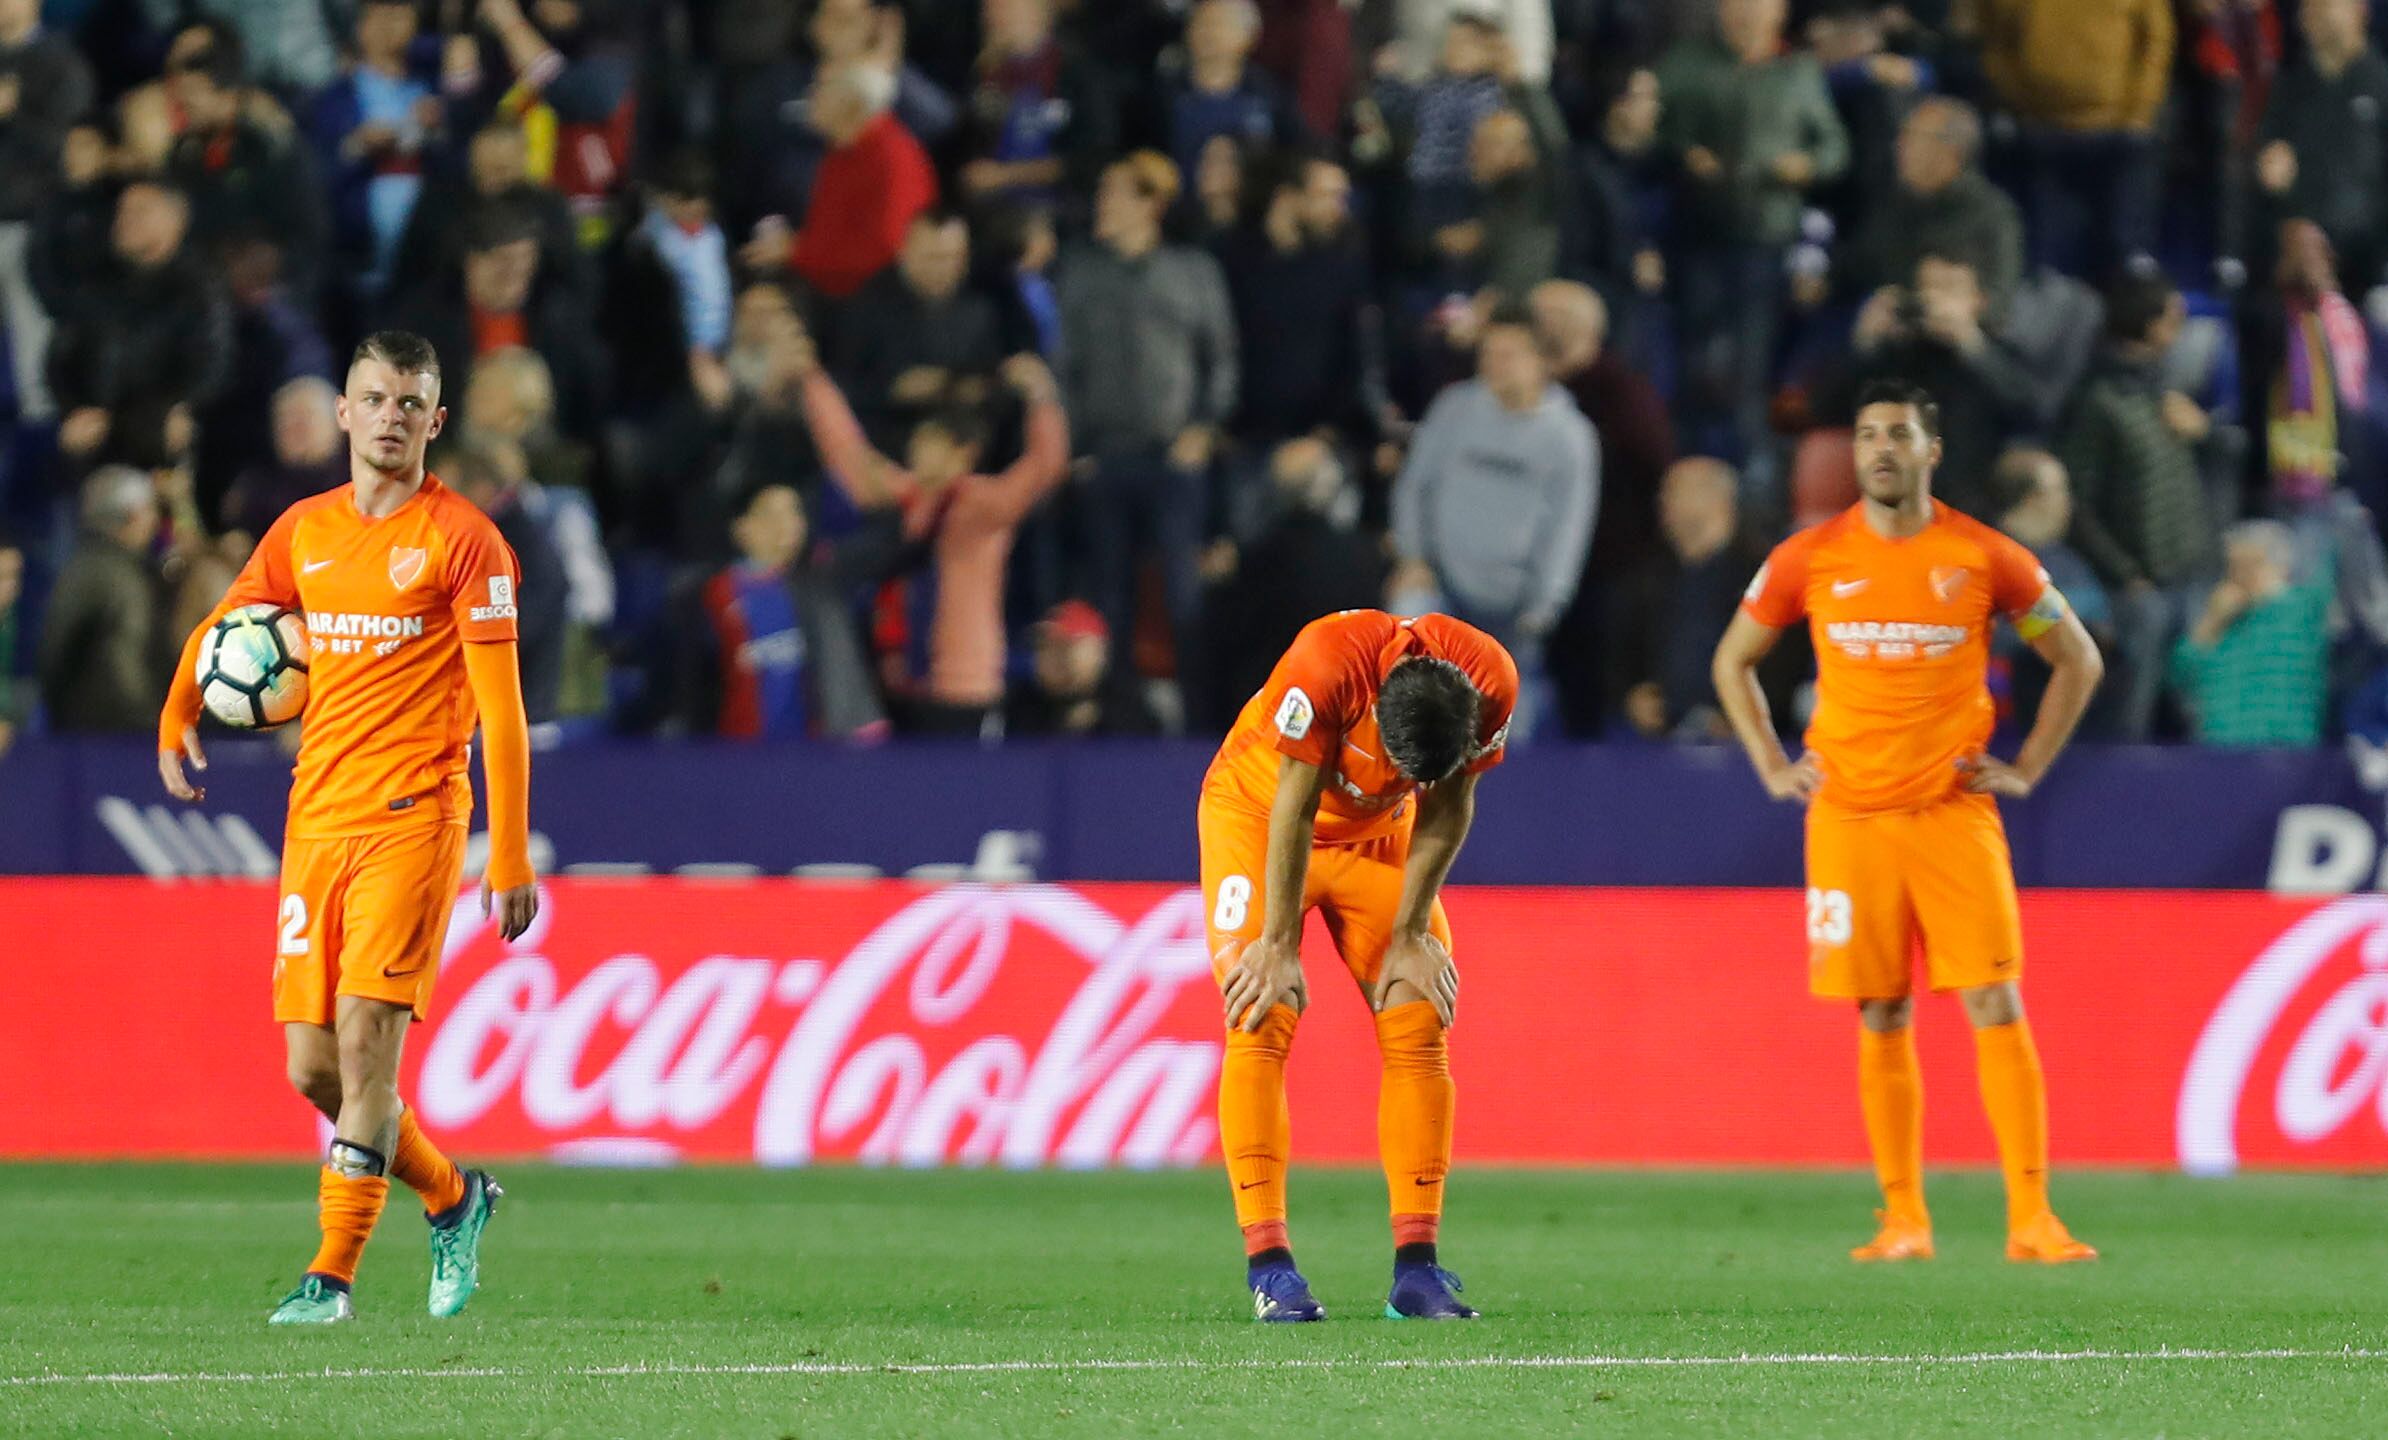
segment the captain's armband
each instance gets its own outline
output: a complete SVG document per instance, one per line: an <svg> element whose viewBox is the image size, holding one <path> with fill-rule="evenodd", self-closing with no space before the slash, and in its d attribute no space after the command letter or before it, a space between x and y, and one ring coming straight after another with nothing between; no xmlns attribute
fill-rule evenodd
<svg viewBox="0 0 2388 1440"><path fill-rule="evenodd" d="M2036 640L2060 624L2067 614L2069 607L2061 592L2051 583L2044 588L2038 600L2028 609L2013 617L2014 628L2025 641Z"/></svg>

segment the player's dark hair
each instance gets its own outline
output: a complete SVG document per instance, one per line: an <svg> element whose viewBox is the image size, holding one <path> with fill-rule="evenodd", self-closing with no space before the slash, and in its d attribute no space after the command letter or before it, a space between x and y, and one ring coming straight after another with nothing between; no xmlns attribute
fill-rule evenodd
<svg viewBox="0 0 2388 1440"><path fill-rule="evenodd" d="M1434 783L1448 778L1464 764L1476 740L1482 705L1481 695L1462 669L1449 661L1422 656L1409 658L1396 665L1382 684L1375 712L1388 758L1415 782Z"/></svg>
<svg viewBox="0 0 2388 1440"><path fill-rule="evenodd" d="M376 360L405 374L428 374L438 379L442 373L437 353L430 341L413 333L394 329L374 332L363 339L352 354L350 369L368 359Z"/></svg>
<svg viewBox="0 0 2388 1440"><path fill-rule="evenodd" d="M978 409L966 405L948 404L930 412L921 423L938 431L952 444L983 453L988 442L990 428L985 417Z"/></svg>
<svg viewBox="0 0 2388 1440"><path fill-rule="evenodd" d="M2106 336L2112 342L2131 343L2145 340L2169 308L2175 291L2170 281L2159 271L2134 271L2121 276L2106 292Z"/></svg>
<svg viewBox="0 0 2388 1440"><path fill-rule="evenodd" d="M1929 391L1920 385L1906 380L1885 378L1866 382L1856 396L1855 412L1874 405L1910 406L1916 410L1927 437L1938 438L1940 434L1940 412L1936 401Z"/></svg>

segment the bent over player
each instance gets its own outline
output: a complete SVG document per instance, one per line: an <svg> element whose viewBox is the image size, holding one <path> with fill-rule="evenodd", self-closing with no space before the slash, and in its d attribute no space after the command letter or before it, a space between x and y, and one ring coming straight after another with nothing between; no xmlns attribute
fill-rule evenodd
<svg viewBox="0 0 2388 1440"><path fill-rule="evenodd" d="M270 1317L278 1325L348 1320L357 1263L395 1176L421 1195L431 1226L430 1313L458 1313L477 1287L479 1239L501 1192L484 1172L462 1172L424 1136L396 1090L407 1026L425 1017L460 876L472 803L467 752L477 716L482 729L492 845L481 901L486 915L494 898L505 938L519 937L538 911L527 846L528 736L517 662L516 559L489 519L425 471L425 449L444 424L438 359L429 343L403 332L380 332L358 346L336 409L351 446L351 483L295 504L271 526L214 616L190 638L160 723L160 770L167 791L184 801L201 798L182 766L206 767L194 726L202 707L193 671L205 631L232 607L263 602L305 612L310 636L310 690L288 808L273 981L274 1019L285 1027L290 1082L335 1125L319 1184L322 1241L300 1284Z"/></svg>
<svg viewBox="0 0 2388 1440"><path fill-rule="evenodd" d="M1980 1091L2000 1151L2008 1199L2008 1258L2054 1264L2096 1258L2053 1214L2048 1197L2048 1135L2043 1072L2019 996L2022 944L2016 885L1995 797L2028 797L2072 734L2103 671L2095 645L2031 553L2005 535L1933 501L1930 483L1941 452L1935 403L1917 386L1883 382L1861 393L1854 434L1861 503L1779 545L1754 580L1714 657L1714 679L1727 715L1772 796L1806 803L1807 924L1812 992L1858 1003L1861 1107L1885 1202L1877 1238L1852 1252L1857 1261L1930 1259L1934 1243L1922 1185L1922 1094L1912 1029L1911 956L1920 941L1934 991L1956 990L1975 1030ZM2054 669L2034 727L2011 765L1985 753L1994 722L1986 676L1992 626L2001 614ZM1783 629L1804 616L1810 621L1820 674L1806 754L1794 762L1777 741L1754 670Z"/></svg>
<svg viewBox="0 0 2388 1440"><path fill-rule="evenodd" d="M1473 1319L1436 1252L1456 1101L1444 1036L1454 1017L1458 980L1439 889L1471 826L1477 776L1501 762L1518 683L1515 661L1483 632L1440 614L1407 621L1369 609L1329 616L1306 627L1238 718L1206 775L1198 810L1202 879L1214 971L1223 992L1228 1033L1220 1085L1219 1130L1245 1250L1256 1319L1291 1322L1325 1318L1290 1253L1285 1195L1291 1130L1283 1077L1294 1032L1309 997L1299 959L1304 917L1314 906L1373 1009L1381 1059L1379 1141L1390 1195L1396 1259L1386 1313L1394 1318Z"/></svg>

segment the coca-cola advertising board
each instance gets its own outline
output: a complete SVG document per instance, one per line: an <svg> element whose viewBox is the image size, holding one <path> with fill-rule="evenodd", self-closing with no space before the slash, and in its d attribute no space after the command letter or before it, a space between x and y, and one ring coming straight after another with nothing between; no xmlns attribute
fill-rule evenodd
<svg viewBox="0 0 2388 1440"><path fill-rule="evenodd" d="M1213 1159L1220 1021L1195 891L1161 885L1003 886L645 880L550 882L535 929L511 946L460 896L431 1020L409 1039L404 1085L426 1123L456 1152L634 1163L1161 1166ZM1865 1157L1854 1091L1854 1014L1805 995L1804 898L1793 890L1459 889L1448 896L1464 983L1453 1043L1462 1163L1856 1164ZM2063 891L2026 895L2027 999L2050 1079L2054 1147L2060 1163L2361 1168L2388 1164L2388 897L2299 900L2240 893ZM267 1001L277 897L267 885L57 879L0 882L0 1156L305 1156L320 1143L315 1120L287 1088ZM1376 1063L1366 1009L1314 923L1307 957L1313 980L1290 1071L1298 1160L1374 1163ZM1963 1017L1951 1001L1921 1007L1930 1154L1937 1163L1989 1161Z"/></svg>

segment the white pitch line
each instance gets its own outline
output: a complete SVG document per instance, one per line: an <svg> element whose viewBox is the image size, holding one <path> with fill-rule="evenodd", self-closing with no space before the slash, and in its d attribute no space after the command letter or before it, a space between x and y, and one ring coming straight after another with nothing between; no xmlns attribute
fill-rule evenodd
<svg viewBox="0 0 2388 1440"><path fill-rule="evenodd" d="M315 1370L248 1372L137 1372L0 1376L0 1385L12 1387L83 1385L275 1384L326 1380L523 1379L731 1376L843 1377L891 1374L913 1376L1110 1372L1382 1370L1534 1370L1744 1367L1976 1367L1993 1365L2197 1361L2388 1361L2388 1350L2162 1348L2150 1350L2029 1350L1903 1355L1820 1353L1771 1353L1679 1356L1589 1355L1427 1357L1413 1359L1313 1358L1200 1360L1193 1358L1041 1360L920 1363L785 1362L736 1364L664 1363L530 1369L498 1366L365 1368L327 1367Z"/></svg>

